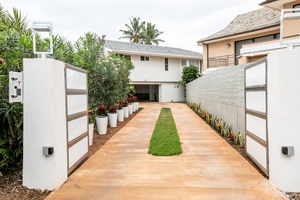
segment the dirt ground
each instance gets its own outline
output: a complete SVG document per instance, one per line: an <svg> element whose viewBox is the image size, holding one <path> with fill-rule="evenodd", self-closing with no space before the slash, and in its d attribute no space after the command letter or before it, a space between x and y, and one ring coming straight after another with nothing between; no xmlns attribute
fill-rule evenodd
<svg viewBox="0 0 300 200"><path fill-rule="evenodd" d="M52 192L47 190L44 191L40 190L29 189L22 186L22 161L20 161L18 165L7 172L2 174L0 171L0 200L43 200ZM99 135L96 130L94 131L93 138L93 145L89 147L88 158L89 158L99 149L117 132L130 121L133 117L141 111L137 111L131 115L122 122L118 122L118 126L116 128L112 128L108 127L107 134L103 135ZM229 140L225 140L235 149L251 164L264 176L265 176L251 161L247 156L244 148L240 148L240 146L235 144ZM292 200L300 200L300 193L287 193L286 195Z"/></svg>

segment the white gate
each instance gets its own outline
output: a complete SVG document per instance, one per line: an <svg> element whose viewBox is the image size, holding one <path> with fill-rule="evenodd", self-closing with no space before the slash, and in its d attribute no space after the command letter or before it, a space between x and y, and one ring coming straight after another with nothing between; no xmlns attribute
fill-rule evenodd
<svg viewBox="0 0 300 200"><path fill-rule="evenodd" d="M257 166L269 177L269 169L268 146L268 141L267 118L267 59L262 59L246 67L245 72L245 124L246 130L245 129L246 140L246 153Z"/></svg>
<svg viewBox="0 0 300 200"><path fill-rule="evenodd" d="M66 76L66 92L67 132L68 161L68 173L72 172L87 156L88 152L88 117L87 112L88 96L87 77L87 73L85 70L66 64L65 74Z"/></svg>

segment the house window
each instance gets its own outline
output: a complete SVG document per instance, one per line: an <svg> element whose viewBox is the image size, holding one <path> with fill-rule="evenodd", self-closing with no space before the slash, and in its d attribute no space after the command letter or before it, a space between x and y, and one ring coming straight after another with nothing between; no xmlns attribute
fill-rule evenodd
<svg viewBox="0 0 300 200"><path fill-rule="evenodd" d="M182 60L182 67L186 67L187 65L187 60Z"/></svg>
<svg viewBox="0 0 300 200"><path fill-rule="evenodd" d="M295 4L297 5L293 5L294 10L296 8L300 9L298 8L300 8L300 4ZM300 11L293 11L294 13L299 12L300 12Z"/></svg>
<svg viewBox="0 0 300 200"><path fill-rule="evenodd" d="M197 67L198 69L199 65L199 61L197 60L190 60L189 63L189 65L192 65Z"/></svg>
<svg viewBox="0 0 300 200"><path fill-rule="evenodd" d="M168 71L168 58L165 58L165 71Z"/></svg>
<svg viewBox="0 0 300 200"><path fill-rule="evenodd" d="M149 61L149 57L145 56L140 56L140 60L143 61Z"/></svg>
<svg viewBox="0 0 300 200"><path fill-rule="evenodd" d="M130 61L131 61L131 56L129 55L120 54L116 54L116 55L124 58Z"/></svg>

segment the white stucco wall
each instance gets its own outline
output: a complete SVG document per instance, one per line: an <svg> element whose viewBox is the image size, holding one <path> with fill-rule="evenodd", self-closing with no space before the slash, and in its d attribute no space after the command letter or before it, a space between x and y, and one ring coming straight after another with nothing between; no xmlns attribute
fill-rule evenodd
<svg viewBox="0 0 300 200"><path fill-rule="evenodd" d="M52 190L57 188L67 180L67 140L66 112L65 89L65 63L51 59L24 59L24 69L23 73L24 91L24 125L23 148L23 185L29 188L48 189ZM54 154L47 156L43 156L43 147L54 147Z"/></svg>
<svg viewBox="0 0 300 200"><path fill-rule="evenodd" d="M270 181L281 190L291 192L300 192L300 134L299 129L300 113L299 115L300 107L300 77L299 79L300 71L300 64L299 60L300 54L300 50L284 50L279 52L275 52L268 55L268 80L267 84L268 90L268 116L269 162L269 169ZM282 146L294 146L294 156L289 157L282 154L281 149Z"/></svg>
<svg viewBox="0 0 300 200"><path fill-rule="evenodd" d="M134 66L135 66L134 71L133 69L129 78L133 81L155 81L159 82L174 81L180 81L181 79L181 59L173 58L168 58L169 67L169 71L165 71L165 58L163 57L159 57L149 56L149 61L142 61L140 60L140 56L136 55L132 55L131 60Z"/></svg>
<svg viewBox="0 0 300 200"><path fill-rule="evenodd" d="M159 94L160 98L159 99L160 102L170 102L185 101L184 92L184 87L182 86L178 86L178 84L174 83L164 83L160 85L161 90L158 91L160 92Z"/></svg>

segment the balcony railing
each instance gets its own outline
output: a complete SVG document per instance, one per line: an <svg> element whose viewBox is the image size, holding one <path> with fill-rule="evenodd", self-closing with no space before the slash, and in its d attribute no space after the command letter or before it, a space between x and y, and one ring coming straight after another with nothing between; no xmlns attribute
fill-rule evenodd
<svg viewBox="0 0 300 200"><path fill-rule="evenodd" d="M235 65L235 55L233 54L231 55L220 56L214 57L210 57L209 60L209 64L208 68L213 67L220 67L224 66Z"/></svg>

